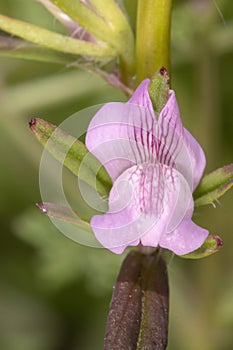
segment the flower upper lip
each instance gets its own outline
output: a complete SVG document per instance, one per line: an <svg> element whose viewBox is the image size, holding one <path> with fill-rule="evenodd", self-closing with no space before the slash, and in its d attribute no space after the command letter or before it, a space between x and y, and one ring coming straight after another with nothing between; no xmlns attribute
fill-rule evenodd
<svg viewBox="0 0 233 350"><path fill-rule="evenodd" d="M92 228L98 240L107 248L117 253L121 253L128 245L136 245L141 244L154 247L159 245L181 255L196 249L202 244L208 235L208 231L194 224L191 220L194 207L192 193L200 180L205 166L205 156L200 146L190 133L183 128L174 91L170 90L169 98L159 115L158 119L155 118L153 108L148 91L150 80L146 79L140 85L127 103L109 103L99 110L90 123L86 138L86 146L105 166L113 181L113 187L110 193L109 202L109 210L106 214L94 216L91 221Z"/></svg>

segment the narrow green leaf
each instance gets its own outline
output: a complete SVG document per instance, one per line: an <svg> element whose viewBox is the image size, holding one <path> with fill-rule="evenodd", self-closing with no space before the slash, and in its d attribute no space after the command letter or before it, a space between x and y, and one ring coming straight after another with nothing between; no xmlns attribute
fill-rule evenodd
<svg viewBox="0 0 233 350"><path fill-rule="evenodd" d="M89 223L83 220L70 208L69 208L51 203L49 203L45 202L47 203L42 203L37 205L40 210L45 214L49 216L72 224L76 225L80 228L86 231L93 233L92 229Z"/></svg>
<svg viewBox="0 0 233 350"><path fill-rule="evenodd" d="M104 44L100 45L96 45L91 43L76 39L47 30L35 25L31 24L18 20L2 15L0 15L0 29L9 33L17 36L41 46L49 48L58 51L75 55L83 55L103 59L107 59L112 58L116 55L114 49Z"/></svg>
<svg viewBox="0 0 233 350"><path fill-rule="evenodd" d="M93 6L96 10L99 15L105 19L105 21L109 22L113 28L113 30L117 30L117 28L122 28L123 26L128 27L130 28L129 23L125 15L116 0L104 0L106 1L100 0L89 0L89 1Z"/></svg>
<svg viewBox="0 0 233 350"><path fill-rule="evenodd" d="M32 60L46 62L61 64L65 64L64 65L72 63L75 59L74 57L48 49L35 45L23 40L6 36L0 36L0 56L16 58Z"/></svg>
<svg viewBox="0 0 233 350"><path fill-rule="evenodd" d="M185 255L179 257L189 259L200 259L206 257L215 253L222 247L223 243L222 239L218 236L214 235L209 235L205 241L202 246L195 251Z"/></svg>
<svg viewBox="0 0 233 350"><path fill-rule="evenodd" d="M58 20L67 30L70 34L72 37L72 33L75 37L79 38L80 37L76 36L77 32L79 32L80 26L56 6L49 0L36 0L40 3L50 12L52 16Z"/></svg>
<svg viewBox="0 0 233 350"><path fill-rule="evenodd" d="M60 129L54 125L38 118L34 118L29 123L31 129L33 133L39 141L57 160L61 162L74 174L94 188L97 188L98 192L103 196L108 196L110 190L112 185L111 180L107 172L100 162L89 152L83 143ZM80 173L80 166L82 163L82 170Z"/></svg>
<svg viewBox="0 0 233 350"><path fill-rule="evenodd" d="M83 27L88 32L100 41L107 43L116 50L120 57L121 61L120 63L122 72L122 76L125 81L123 83L129 83L130 77L126 77L128 75L132 76L134 72L135 55L134 50L134 35L127 19L115 1L97 1L99 0L92 1L76 0L72 1L68 0L52 0L52 2Z"/></svg>
<svg viewBox="0 0 233 350"><path fill-rule="evenodd" d="M85 4L85 1L77 0L72 1L68 0L52 0L52 2L70 17L96 38L104 42L109 42L111 35L112 30L111 29L110 23L106 22L105 19L100 16L96 12L94 8L88 0L89 6Z"/></svg>
<svg viewBox="0 0 233 350"><path fill-rule="evenodd" d="M195 202L196 207L213 203L213 202L219 198L227 191L233 186L233 163L218 169L203 177L199 185L195 191L193 195Z"/></svg>
<svg viewBox="0 0 233 350"><path fill-rule="evenodd" d="M116 0L89 0L101 18L104 18L105 22L107 22L113 33L114 33L115 39L111 44L117 46L120 50L121 54L128 60L133 62L134 58L133 59L134 53L134 37L133 32L127 17L120 7Z"/></svg>
<svg viewBox="0 0 233 350"><path fill-rule="evenodd" d="M169 95L169 77L167 72L165 68L161 68L152 78L150 83L148 89L153 106L155 111L159 114L165 105L168 99Z"/></svg>
<svg viewBox="0 0 233 350"><path fill-rule="evenodd" d="M52 2L83 27L91 34L95 37L104 42L107 42L114 46L121 46L121 42L116 42L116 37L121 36L125 40L122 35L126 35L128 39L130 35L132 40L133 34L131 28L127 19L117 3L113 0L109 0L105 1L101 0L91 0L85 1L79 0L75 0L71 2L70 0L52 0ZM128 45L132 43L128 43Z"/></svg>

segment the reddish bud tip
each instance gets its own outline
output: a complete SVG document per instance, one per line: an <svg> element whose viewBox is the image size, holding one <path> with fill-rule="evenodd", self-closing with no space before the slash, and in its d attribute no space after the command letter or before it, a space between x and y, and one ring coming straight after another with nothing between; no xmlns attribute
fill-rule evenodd
<svg viewBox="0 0 233 350"><path fill-rule="evenodd" d="M223 241L219 236L215 236L215 237L217 244L216 249L220 249L223 245Z"/></svg>
<svg viewBox="0 0 233 350"><path fill-rule="evenodd" d="M45 214L47 214L47 210L44 206L43 203L38 204L37 202L36 206Z"/></svg>
<svg viewBox="0 0 233 350"><path fill-rule="evenodd" d="M170 82L170 81L167 69L165 67L161 67L159 71L159 73L166 79L168 86Z"/></svg>
<svg viewBox="0 0 233 350"><path fill-rule="evenodd" d="M29 127L32 128L36 123L36 118L32 118L29 122Z"/></svg>
<svg viewBox="0 0 233 350"><path fill-rule="evenodd" d="M228 165L227 165L222 168L223 171L228 174L233 172L233 163L232 163Z"/></svg>
<svg viewBox="0 0 233 350"><path fill-rule="evenodd" d="M165 67L161 67L160 70L160 74L163 75L167 75L167 71Z"/></svg>
<svg viewBox="0 0 233 350"><path fill-rule="evenodd" d="M161 67L159 71L161 75L168 76L168 72L165 67Z"/></svg>

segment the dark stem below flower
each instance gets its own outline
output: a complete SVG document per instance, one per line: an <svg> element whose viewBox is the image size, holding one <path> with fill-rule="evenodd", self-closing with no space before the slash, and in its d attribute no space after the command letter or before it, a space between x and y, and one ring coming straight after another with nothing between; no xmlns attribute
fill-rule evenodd
<svg viewBox="0 0 233 350"><path fill-rule="evenodd" d="M157 246L156 248L154 247L144 246L140 243L138 246L138 248L139 252L143 254L144 255L150 255L154 253L157 249Z"/></svg>
<svg viewBox="0 0 233 350"><path fill-rule="evenodd" d="M165 350L167 345L168 327L169 289L166 265L159 251L149 255L145 255L139 252L131 251L124 260L116 282L111 302L107 325L104 347L105 350L120 350L124 349L141 350L145 349L150 350Z"/></svg>

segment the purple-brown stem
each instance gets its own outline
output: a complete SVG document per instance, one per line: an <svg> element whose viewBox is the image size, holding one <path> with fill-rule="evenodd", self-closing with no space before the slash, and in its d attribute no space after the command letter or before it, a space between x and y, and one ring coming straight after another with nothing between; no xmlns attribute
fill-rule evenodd
<svg viewBox="0 0 233 350"><path fill-rule="evenodd" d="M156 252L150 255L145 255L139 252L131 251L124 260L116 282L111 302L106 331L104 350L114 350L131 349L140 350L144 349L151 350L165 350L167 345L168 327L169 289L166 265L160 254Z"/></svg>

